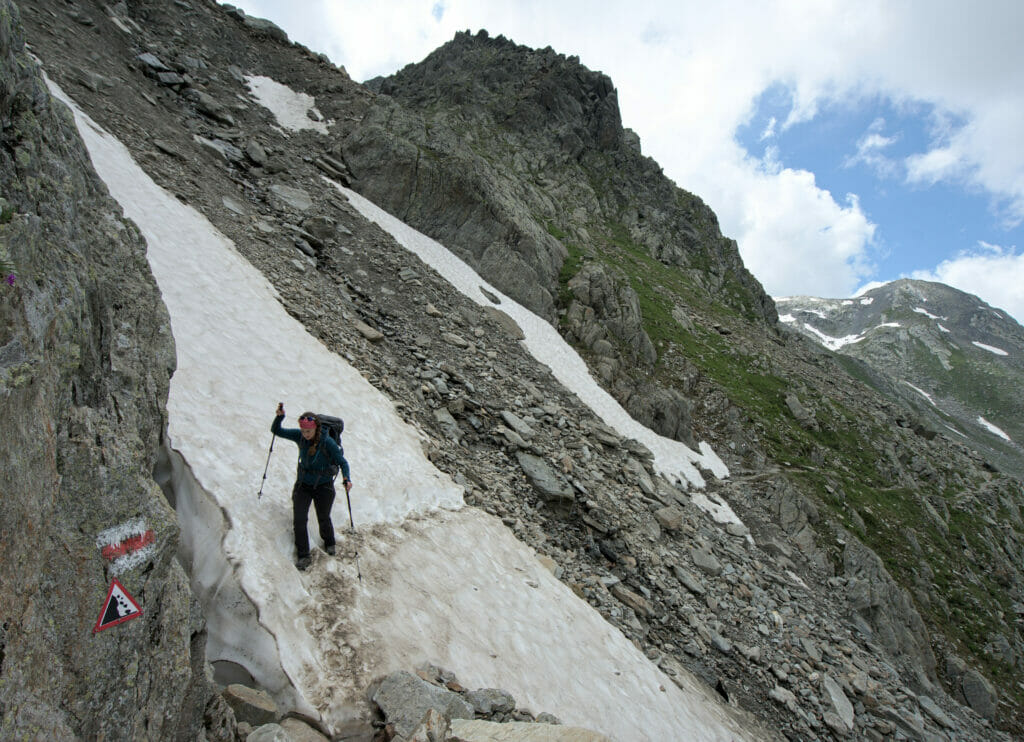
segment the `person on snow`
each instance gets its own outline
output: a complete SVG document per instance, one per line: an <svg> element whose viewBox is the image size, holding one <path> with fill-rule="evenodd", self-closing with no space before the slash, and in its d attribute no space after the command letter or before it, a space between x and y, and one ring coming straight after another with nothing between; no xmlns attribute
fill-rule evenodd
<svg viewBox="0 0 1024 742"><path fill-rule="evenodd" d="M296 442L299 448L299 455L297 477L292 493L294 538L297 552L297 568L303 572L311 563L307 524L310 503L314 505L320 532L326 552L331 555L336 554L336 543L333 525L330 514L336 494L331 468L332 463L340 467L346 492L351 491L350 470L341 448L329 435L321 435L320 425L314 413L305 412L298 419L299 429L281 427L285 415L283 404L279 404L271 428L271 434Z"/></svg>

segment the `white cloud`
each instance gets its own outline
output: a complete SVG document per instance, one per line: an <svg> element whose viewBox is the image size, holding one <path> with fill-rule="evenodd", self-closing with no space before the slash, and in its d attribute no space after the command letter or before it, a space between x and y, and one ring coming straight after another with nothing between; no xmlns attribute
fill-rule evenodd
<svg viewBox="0 0 1024 742"><path fill-rule="evenodd" d="M868 128L857 144L857 152L846 159L844 163L845 167L852 167L859 164L863 164L874 170L880 177L893 177L898 173L899 167L896 161L885 154L885 150L898 141L898 137L884 135L885 123L884 119L877 118Z"/></svg>
<svg viewBox="0 0 1024 742"><path fill-rule="evenodd" d="M859 297L874 289L884 286L888 282L878 281L871 281L864 284L851 295L855 298ZM864 300L869 303L870 303L870 300Z"/></svg>
<svg viewBox="0 0 1024 742"><path fill-rule="evenodd" d="M874 157L875 166L904 168L911 184L948 183L988 194L1006 225L1024 220L1024 147L1020 147L1020 123L1024 118L1024 92L1019 73L1024 67L1024 45L1018 42L1024 23L1024 3L1012 0L965 3L955 0L866 1L854 4L796 0L699 2L593 3L584 0L503 2L499 0L384 0L372 4L346 0L235 0L245 11L272 18L297 40L328 55L359 81L420 60L459 31L485 29L535 48L549 46L609 75L617 86L624 124L639 133L644 148L679 185L698 194L718 213L723 232L738 241L744 260L771 293L848 295L869 277L875 226L853 198L837 198L817 185L812 174L780 166L772 153L758 160L736 143L736 131L751 120L758 96L775 85L789 91L793 104L783 120L763 130L767 135L811 118L825 105L885 99L897 104L923 105L933 112L930 148L899 163L888 163L883 156L890 139L880 130L861 139L858 157Z"/></svg>
<svg viewBox="0 0 1024 742"><path fill-rule="evenodd" d="M942 262L932 270L914 272L911 277L916 279L942 282L966 292L977 295L993 306L1003 310L1024 325L1024 254L1018 253L1015 247L1005 248L981 241L976 249L962 252L954 258Z"/></svg>

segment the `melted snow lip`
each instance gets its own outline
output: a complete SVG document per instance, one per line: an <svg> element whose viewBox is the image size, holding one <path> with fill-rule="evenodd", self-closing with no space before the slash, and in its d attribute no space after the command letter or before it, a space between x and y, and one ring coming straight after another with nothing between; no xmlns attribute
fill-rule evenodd
<svg viewBox="0 0 1024 742"><path fill-rule="evenodd" d="M159 451L154 477L175 509L181 525L178 558L190 578L190 587L202 605L207 628L206 659L213 664L225 662L240 666L283 706L315 714L317 713L297 692L293 681L281 662L277 640L272 629L260 622L258 605L246 591L224 549L224 539L230 527L230 516L199 483L187 461L167 440Z"/></svg>

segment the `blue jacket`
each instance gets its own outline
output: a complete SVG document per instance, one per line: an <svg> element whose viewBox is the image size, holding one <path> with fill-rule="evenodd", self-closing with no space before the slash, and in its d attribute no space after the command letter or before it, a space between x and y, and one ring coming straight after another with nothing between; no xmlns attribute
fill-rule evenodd
<svg viewBox="0 0 1024 742"><path fill-rule="evenodd" d="M299 445L298 480L303 484L314 486L332 478L329 469L332 463L339 465L344 480L348 480L350 476L349 464L345 458L341 447L325 434L321 435L319 447L314 456L308 456L312 441L305 441L299 428L281 428L284 415L275 417L270 430L275 435L295 442Z"/></svg>

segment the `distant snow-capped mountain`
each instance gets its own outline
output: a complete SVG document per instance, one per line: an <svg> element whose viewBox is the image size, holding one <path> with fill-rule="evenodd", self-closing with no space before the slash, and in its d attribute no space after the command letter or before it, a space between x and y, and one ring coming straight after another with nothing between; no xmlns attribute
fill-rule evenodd
<svg viewBox="0 0 1024 742"><path fill-rule="evenodd" d="M911 403L935 431L973 444L998 466L1014 470L1024 438L1024 402L1020 393L1024 386L1024 329L1012 317L969 294L940 283L904 279L886 284L851 299L828 299L802 296L775 299L781 322L831 350L862 362L874 373L867 376L874 386L884 385Z"/></svg>

